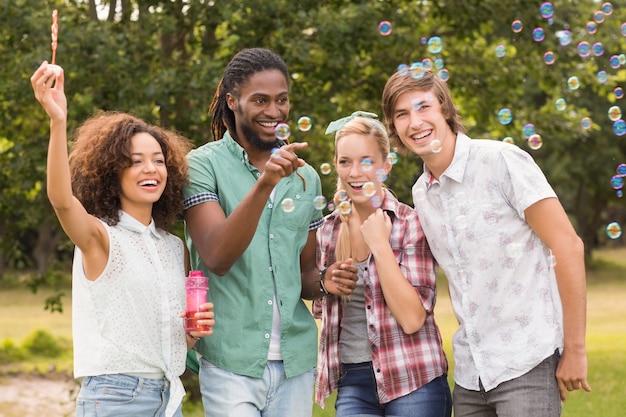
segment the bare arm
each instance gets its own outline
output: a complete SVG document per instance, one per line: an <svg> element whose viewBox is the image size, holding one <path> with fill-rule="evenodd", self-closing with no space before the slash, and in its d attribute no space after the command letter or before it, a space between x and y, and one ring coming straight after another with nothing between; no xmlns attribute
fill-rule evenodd
<svg viewBox="0 0 626 417"><path fill-rule="evenodd" d="M352 265L352 260L350 259L344 262L336 262L329 267L325 272L324 277L320 277L320 272L316 265L316 231L310 231L306 245L301 254L301 272L302 287L301 298L313 300L320 298L323 294L320 290L320 280L324 279L324 286L329 293L335 295L346 296L350 295L356 286L356 282L358 278L357 268Z"/></svg>
<svg viewBox="0 0 626 417"><path fill-rule="evenodd" d="M264 171L248 194L244 198L230 215L226 216L220 205L216 202L206 202L187 209L184 214L190 236L204 264L214 273L221 276L227 273L235 262L247 248L255 234L258 223L267 201L274 187L284 177L291 175L298 167L303 165L304 161L298 158L293 151L305 148L307 143L292 143L281 148L279 153L269 158L265 166Z"/></svg>
<svg viewBox="0 0 626 417"><path fill-rule="evenodd" d="M587 381L587 358L585 342L586 324L586 281L583 243L576 233L559 201L555 198L547 198L534 204L525 211L526 220L532 229L551 250L556 261L555 270L557 283L563 307L564 331L564 351L558 366L556 375L562 400L567 398L566 391L582 389L589 392L591 389Z"/></svg>
<svg viewBox="0 0 626 417"><path fill-rule="evenodd" d="M415 289L402 273L389 242L392 226L391 219L383 210L379 209L367 218L361 227L361 232L374 258L382 291L386 302L392 314L406 334L411 334L420 330L424 323L427 313L418 294Z"/></svg>
<svg viewBox="0 0 626 417"><path fill-rule="evenodd" d="M95 279L101 272L106 264L108 253L108 237L101 223L94 217L86 212L83 206L72 194L67 147L67 102L64 92L64 75L63 71L55 80L54 70L47 69L47 62L43 62L30 79L36 98L42 106L50 118L50 137L47 162L47 189L48 197L64 230L73 243L80 248L84 255L84 266L86 276Z"/></svg>

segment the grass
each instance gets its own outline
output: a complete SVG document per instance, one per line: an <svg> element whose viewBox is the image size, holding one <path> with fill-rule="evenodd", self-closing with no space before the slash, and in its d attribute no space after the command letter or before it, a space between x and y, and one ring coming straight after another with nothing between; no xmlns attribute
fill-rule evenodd
<svg viewBox="0 0 626 417"><path fill-rule="evenodd" d="M36 329L41 329L60 337L71 338L71 289L63 290L67 295L64 299L64 313L52 313L44 309L45 300L57 292L46 289L33 293L23 287L15 288L0 289L0 341L11 339L18 343L23 340Z"/></svg>
<svg viewBox="0 0 626 417"><path fill-rule="evenodd" d="M626 374L626 282L626 248L598 250L588 266L588 309L587 342L589 369L588 380L593 389L592 393L572 392L563 408L562 417L586 417L590 416L621 417L626 409L626 398L624 394L623 381ZM43 308L46 298L55 293L50 290L41 290L35 294L23 288L0 289L0 344L8 339L19 344L35 331L41 329L61 339L71 339L71 290L65 290L63 314L51 313ZM439 295L435 314L443 336L445 350L450 362L450 376L454 367L451 343L452 336L457 326L448 295L446 282L444 278L439 287ZM16 364L23 372L44 367L60 370L71 370L71 358L64 357L53 363L45 359L30 360L26 363ZM315 405L313 417L330 417L334 415L334 396L329 398L325 410ZM203 415L200 405L186 410L185 417L199 417Z"/></svg>
<svg viewBox="0 0 626 417"><path fill-rule="evenodd" d="M568 399L563 405L562 417L587 417L591 416L614 417L622 417L626 408L623 381L626 376L626 301L626 248L598 250L589 264L587 275L588 289L587 330L588 372L588 381L592 388L592 393L579 391L569 393ZM457 327L457 322L452 310L445 278L439 281L438 297L435 316L441 331L445 350L450 366L449 385L453 387L452 375L454 367L451 342L452 336ZM328 398L325 409L315 406L313 417L334 417L334 396Z"/></svg>

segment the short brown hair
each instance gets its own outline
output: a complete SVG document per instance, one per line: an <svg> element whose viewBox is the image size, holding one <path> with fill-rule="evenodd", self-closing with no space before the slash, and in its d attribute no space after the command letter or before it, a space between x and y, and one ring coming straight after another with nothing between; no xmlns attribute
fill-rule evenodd
<svg viewBox="0 0 626 417"><path fill-rule="evenodd" d="M410 72L406 74L397 70L387 81L383 91L382 100L382 107L389 136L391 143L400 153L405 154L410 152L400 140L394 125L393 117L396 103L400 95L409 91L421 91L425 92L430 91L438 100L441 106L441 111L453 133L457 134L460 132L465 133L465 129L457 112L446 83L437 74L430 71L425 71L421 77L414 77Z"/></svg>

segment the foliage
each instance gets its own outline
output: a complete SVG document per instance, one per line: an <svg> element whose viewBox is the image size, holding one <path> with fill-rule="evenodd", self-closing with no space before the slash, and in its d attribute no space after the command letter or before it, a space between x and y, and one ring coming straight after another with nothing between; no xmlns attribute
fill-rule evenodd
<svg viewBox="0 0 626 417"><path fill-rule="evenodd" d="M66 265L71 257L71 245L61 230L46 198L45 164L48 124L44 113L33 98L28 79L40 62L50 58L50 11L59 10L59 44L56 61L65 68L71 130L99 109L127 111L152 122L180 131L198 144L211 140L207 109L226 63L234 53L244 47L261 46L273 49L283 56L291 69L292 140L310 142L302 155L314 168L332 160L333 137L323 135L327 123L361 108L380 114L380 96L386 79L400 64L439 58L451 76L448 83L471 136L501 139L511 135L517 145L531 152L551 181L589 251L601 243L605 224L625 216L623 205L608 184L617 164L626 162L626 140L614 134L606 112L610 105L621 105L612 92L617 85L626 88L626 65L614 70L608 64L609 56L626 52L626 39L619 25L626 21L626 8L617 2L593 35L584 29L602 3L592 0L553 1L555 15L549 20L538 15L541 1L509 0L356 0L236 0L224 2L205 0L135 0L113 1L57 0L0 0L0 49L5 61L0 73L6 82L0 85L0 278L6 268L35 271L40 277L55 269L54 260ZM410 188L422 168L417 158L401 157L387 183L403 202L411 203ZM540 150L530 150L521 134L526 123L533 123L545 143ZM583 40L604 44L604 55L580 58L575 46ZM498 121L497 111L505 106L513 110L513 122L505 126ZM335 190L334 174L322 176L324 193L329 199ZM310 116L314 127L306 133L294 128L300 116ZM572 44L563 47L555 34L564 28L572 31ZM443 40L441 52L430 51L427 41L436 35ZM377 30L381 20L391 21L392 33L383 37ZM543 42L534 42L531 29L542 26L547 36ZM582 85L578 90L568 90L567 79L576 74ZM557 57L555 64L545 65L542 54L550 49ZM525 28L519 33L512 32L511 21L520 18ZM556 111L555 99L566 98L567 111ZM590 129L582 129L579 123L585 115L593 120ZM605 69L608 81L597 82L597 72ZM497 46L505 46L506 55L498 58L494 52Z"/></svg>
<svg viewBox="0 0 626 417"><path fill-rule="evenodd" d="M44 359L58 358L71 351L71 343L65 339L56 337L44 330L36 330L25 338L19 346L10 339L5 339L0 347L0 364L10 364L23 361L31 361L35 358L46 358Z"/></svg>
<svg viewBox="0 0 626 417"><path fill-rule="evenodd" d="M37 330L25 339L22 344L22 348L26 350L29 354L49 358L54 358L59 356L63 351L69 347L57 341L55 337L49 333L43 330Z"/></svg>
<svg viewBox="0 0 626 417"><path fill-rule="evenodd" d="M7 364L20 361L25 360L27 356L25 352L10 339L3 340L2 346L0 346L0 364Z"/></svg>

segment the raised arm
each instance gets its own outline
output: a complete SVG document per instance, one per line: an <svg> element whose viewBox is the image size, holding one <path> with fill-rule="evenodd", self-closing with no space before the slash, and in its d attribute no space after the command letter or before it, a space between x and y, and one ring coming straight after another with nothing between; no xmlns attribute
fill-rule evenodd
<svg viewBox="0 0 626 417"><path fill-rule="evenodd" d="M258 223L267 201L273 189L283 177L289 176L300 166L304 165L304 161L298 158L294 152L307 146L307 143L293 143L284 146L267 161L262 174L249 192L230 215L226 216L218 202L208 202L196 205L186 210L184 214L188 232L200 257L209 270L218 275L224 275L247 248L255 234Z"/></svg>
<svg viewBox="0 0 626 417"><path fill-rule="evenodd" d="M36 98L42 106L50 118L50 139L48 148L47 167L47 189L48 197L64 230L73 243L81 249L85 255L86 275L95 278L106 264L106 258L108 251L108 238L103 227L97 219L86 212L83 206L72 194L71 180L67 147L67 102L64 90L64 71L56 76L54 70L48 68L48 63L44 61L31 77L31 82ZM97 262L91 262L92 259L101 259Z"/></svg>

